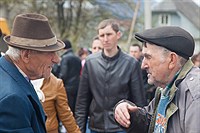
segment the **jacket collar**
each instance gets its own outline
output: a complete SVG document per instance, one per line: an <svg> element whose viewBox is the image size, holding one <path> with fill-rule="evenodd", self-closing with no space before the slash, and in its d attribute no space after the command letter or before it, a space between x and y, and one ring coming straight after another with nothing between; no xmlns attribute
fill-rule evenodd
<svg viewBox="0 0 200 133"><path fill-rule="evenodd" d="M23 75L21 74L17 68L9 58L4 58L8 56L5 56L0 59L0 63L2 67L4 70L5 71L22 87L20 88L24 90L23 91L27 96L33 105L34 109L35 107L36 113L42 122L45 129L45 114L43 110L42 106L34 89L31 83L27 81Z"/></svg>
<svg viewBox="0 0 200 133"><path fill-rule="evenodd" d="M117 54L112 57L109 57L105 55L104 50L103 48L102 53L102 57L107 60L110 61L112 61L118 58L121 52L121 48L120 50L119 46L117 46L118 50Z"/></svg>
<svg viewBox="0 0 200 133"><path fill-rule="evenodd" d="M72 48L68 48L70 49L67 49L66 53L65 51L64 54L61 56L67 55L65 54L72 53L73 52Z"/></svg>
<svg viewBox="0 0 200 133"><path fill-rule="evenodd" d="M193 65L192 61L189 59L186 63L182 68L182 69L179 74L172 87L170 91L170 100L172 100L175 95L175 93L177 89L178 84L185 78L188 72L192 69Z"/></svg>

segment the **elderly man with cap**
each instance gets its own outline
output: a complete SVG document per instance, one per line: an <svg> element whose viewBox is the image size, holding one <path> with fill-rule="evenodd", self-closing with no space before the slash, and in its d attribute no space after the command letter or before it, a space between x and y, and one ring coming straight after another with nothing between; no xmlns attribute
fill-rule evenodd
<svg viewBox="0 0 200 133"><path fill-rule="evenodd" d="M143 43L143 50L144 58L141 67L147 71L148 75L148 83L158 86L155 96L155 98L151 101L149 105L143 108L138 107L129 101L125 100L120 101L115 107L115 120L128 130L126 132L137 133L147 132L152 133L200 133L200 83L199 85L200 77L200 69L196 67L193 67L193 64L189 58L193 55L194 47L194 41L192 36L186 31L178 27L170 26L160 27L147 30L141 33L135 33L136 40L137 39Z"/></svg>
<svg viewBox="0 0 200 133"><path fill-rule="evenodd" d="M23 14L17 15L14 21L11 35L4 37L5 42L10 46L4 57L0 58L0 123L0 132L2 133L6 132L19 133L46 133L45 122L45 115L42 106L34 89L32 85L29 81L34 79L45 78L49 77L52 69L53 64L59 62L59 58L56 52L64 47L64 43L61 41L56 39L56 37L52 31L50 26L46 17L42 15L29 13L30 14Z"/></svg>

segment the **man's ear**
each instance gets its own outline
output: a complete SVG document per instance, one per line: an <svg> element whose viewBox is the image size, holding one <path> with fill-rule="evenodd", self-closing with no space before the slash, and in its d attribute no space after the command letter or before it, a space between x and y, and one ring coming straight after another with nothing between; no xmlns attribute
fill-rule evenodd
<svg viewBox="0 0 200 133"><path fill-rule="evenodd" d="M172 52L171 51L170 56L169 69L174 69L172 68L176 67L178 59L178 55L176 53Z"/></svg>
<svg viewBox="0 0 200 133"><path fill-rule="evenodd" d="M120 39L121 37L121 32L119 30L117 33L117 38Z"/></svg>
<svg viewBox="0 0 200 133"><path fill-rule="evenodd" d="M23 50L19 51L21 52L20 56L21 54L21 58L25 63L29 63L30 55L31 51L30 53L30 50Z"/></svg>

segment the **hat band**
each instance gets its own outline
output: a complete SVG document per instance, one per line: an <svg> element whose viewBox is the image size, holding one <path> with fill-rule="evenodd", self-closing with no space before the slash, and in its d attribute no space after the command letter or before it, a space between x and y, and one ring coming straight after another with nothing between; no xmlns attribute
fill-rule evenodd
<svg viewBox="0 0 200 133"><path fill-rule="evenodd" d="M18 37L14 36L10 36L10 42L16 44L23 46L38 47L44 47L53 45L57 43L57 40L55 36L53 38L40 40L32 39Z"/></svg>

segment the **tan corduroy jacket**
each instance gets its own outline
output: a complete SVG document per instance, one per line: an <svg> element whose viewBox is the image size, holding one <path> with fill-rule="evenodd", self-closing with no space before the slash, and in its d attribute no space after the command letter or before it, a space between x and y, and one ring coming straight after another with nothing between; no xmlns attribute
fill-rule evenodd
<svg viewBox="0 0 200 133"><path fill-rule="evenodd" d="M43 107L47 117L46 124L46 128L48 133L58 133L58 124L57 115L65 127L68 133L81 133L79 128L77 125L70 108L68 104L66 93L62 80L57 78L52 74L51 75L48 79L44 79L43 84L41 88L45 96L45 102L42 103Z"/></svg>

